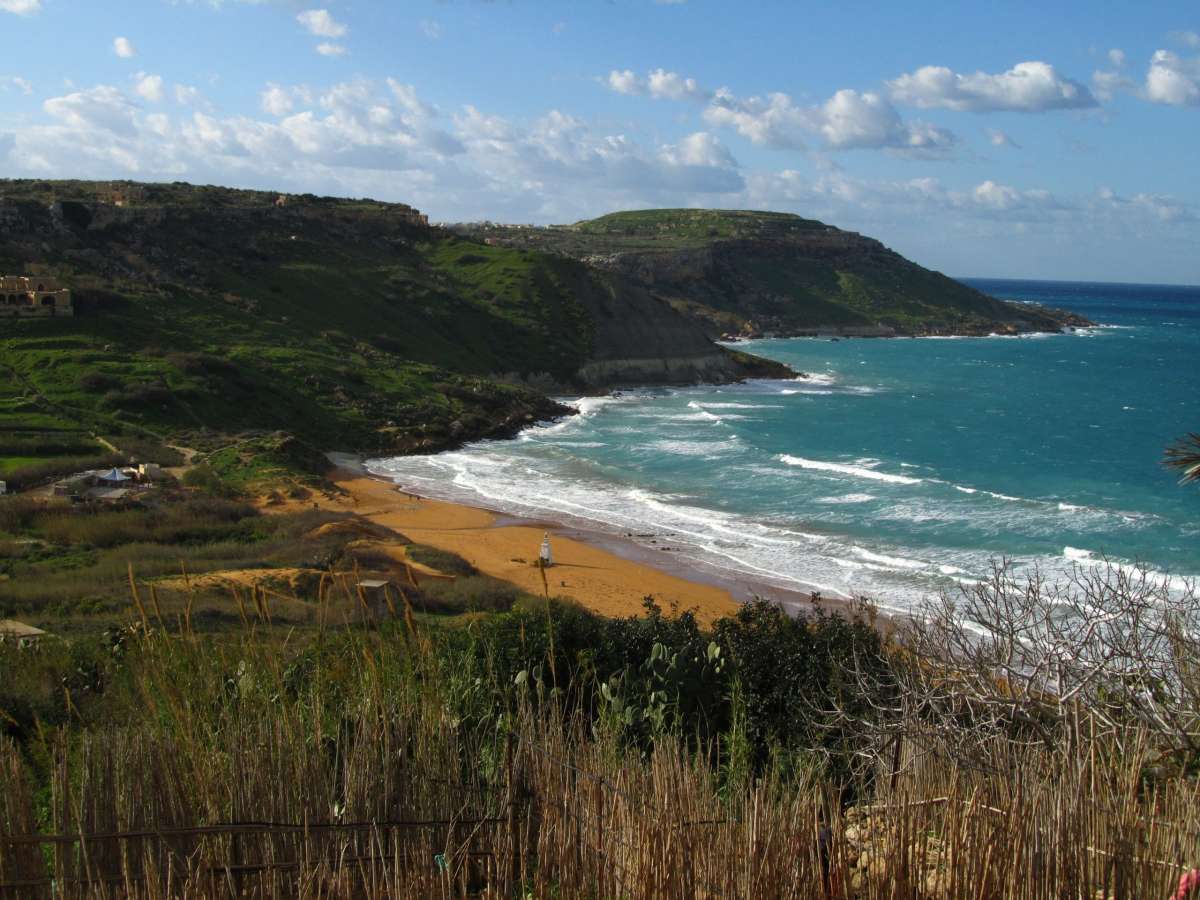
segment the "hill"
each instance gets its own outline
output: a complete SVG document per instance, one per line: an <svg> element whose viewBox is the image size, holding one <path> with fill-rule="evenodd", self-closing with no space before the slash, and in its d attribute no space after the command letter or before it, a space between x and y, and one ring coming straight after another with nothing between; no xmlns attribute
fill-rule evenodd
<svg viewBox="0 0 1200 900"><path fill-rule="evenodd" d="M468 227L465 232L503 246L538 249L579 259L641 287L698 323L709 336L799 335L825 333L856 335L971 334L1053 331L1086 322L1070 313L997 300L946 276L913 263L873 239L791 214L745 211L668 209L616 213L571 225L537 229L492 225Z"/></svg>
<svg viewBox="0 0 1200 900"><path fill-rule="evenodd" d="M621 384L731 379L782 368L714 345L697 326L635 284L565 256L479 243L429 226L411 206L173 184L0 181L0 273L55 276L73 291L76 317L33 320L0 319L0 430L13 446L54 433L85 444L92 433L113 444L177 442L204 449L227 445L232 437L286 431L310 446L385 453L440 449L469 439L510 434L533 420L565 412L544 393L595 390Z"/></svg>

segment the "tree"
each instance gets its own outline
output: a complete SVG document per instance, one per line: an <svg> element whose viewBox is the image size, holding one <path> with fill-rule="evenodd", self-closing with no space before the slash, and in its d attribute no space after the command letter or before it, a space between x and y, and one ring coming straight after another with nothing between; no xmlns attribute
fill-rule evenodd
<svg viewBox="0 0 1200 900"><path fill-rule="evenodd" d="M1178 440L1167 448L1165 452L1165 464L1170 467L1181 471L1181 483L1200 481L1200 434L1193 432Z"/></svg>

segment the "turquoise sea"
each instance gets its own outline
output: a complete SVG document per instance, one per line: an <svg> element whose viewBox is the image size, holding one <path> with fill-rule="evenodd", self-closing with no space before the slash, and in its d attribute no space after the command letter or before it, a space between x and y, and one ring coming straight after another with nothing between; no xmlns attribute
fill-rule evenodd
<svg viewBox="0 0 1200 900"><path fill-rule="evenodd" d="M928 595L977 579L1000 557L1063 578L1076 566L1141 564L1177 584L1200 572L1200 488L1182 485L1161 463L1164 446L1188 431L1200 431L1200 287L963 279L994 296L1042 303L1081 312L1099 326L1061 335L936 339L793 339L756 341L741 347L787 363L809 377L713 387L624 391L610 397L573 400L581 415L528 430L514 441L481 443L435 456L372 461L369 467L419 492L620 535L677 549L676 561L750 582L850 596L869 596L885 607L904 609Z"/></svg>

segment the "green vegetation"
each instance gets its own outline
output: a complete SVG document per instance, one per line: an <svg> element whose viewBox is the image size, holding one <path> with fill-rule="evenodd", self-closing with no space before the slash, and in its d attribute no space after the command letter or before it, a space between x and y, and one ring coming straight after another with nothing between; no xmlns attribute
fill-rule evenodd
<svg viewBox="0 0 1200 900"><path fill-rule="evenodd" d="M775 240L829 229L823 223L790 214L759 211L693 209L662 209L619 212L580 222L568 227L571 231L625 242L625 249L634 249L640 240L643 247L700 247L717 240L742 239L764 239Z"/></svg>
<svg viewBox="0 0 1200 900"><path fill-rule="evenodd" d="M0 332L0 435L20 429L45 445L54 428L70 429L79 444L95 435L111 442L181 443L207 452L238 440L283 430L314 448L392 452L439 447L516 428L560 409L533 391L489 380L494 373L568 383L591 351L587 313L576 295L599 290L584 267L566 260L467 242L409 223L405 206L296 197L292 206L275 208L274 195L178 185L142 186L146 194L134 210L116 210L101 203L106 186L77 182L0 182L0 195L22 220L0 245L0 271L51 272L73 288L78 316L72 319L6 322ZM35 453L0 453L11 468Z"/></svg>
<svg viewBox="0 0 1200 900"><path fill-rule="evenodd" d="M509 246L537 249L591 261L639 285L700 325L712 336L724 334L807 333L822 329L866 330L870 332L986 334L995 330L1057 330L1065 324L1085 324L1071 314L998 301L954 280L910 262L874 240L791 214L752 211L667 209L615 213L572 225L538 229L506 226L462 226L461 231Z"/></svg>
<svg viewBox="0 0 1200 900"><path fill-rule="evenodd" d="M985 751L967 766L948 753L920 708L897 705L893 688L912 666L867 620L812 616L797 621L768 604L752 604L705 632L687 614L606 621L567 605L528 600L455 629L409 621L372 630L340 627L298 638L257 605L241 633L220 638L129 626L88 641L0 645L0 741L0 884L108 880L126 895L152 894L164 882L205 886L210 893L295 895L318 883L350 895L422 896L887 898L1166 896L1200 851L1200 823L1189 779L1156 763L1155 736L1128 722L1118 737L1082 703L1046 719L1044 738L994 732L986 710L959 707L955 728ZM71 835L41 847L6 837Z"/></svg>

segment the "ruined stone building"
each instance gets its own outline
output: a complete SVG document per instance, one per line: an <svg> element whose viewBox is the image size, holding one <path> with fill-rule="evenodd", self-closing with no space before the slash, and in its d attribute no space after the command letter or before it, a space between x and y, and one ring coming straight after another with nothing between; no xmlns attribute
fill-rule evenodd
<svg viewBox="0 0 1200 900"><path fill-rule="evenodd" d="M0 275L0 317L49 317L73 315L71 292L63 288L56 279L40 276L12 276Z"/></svg>

